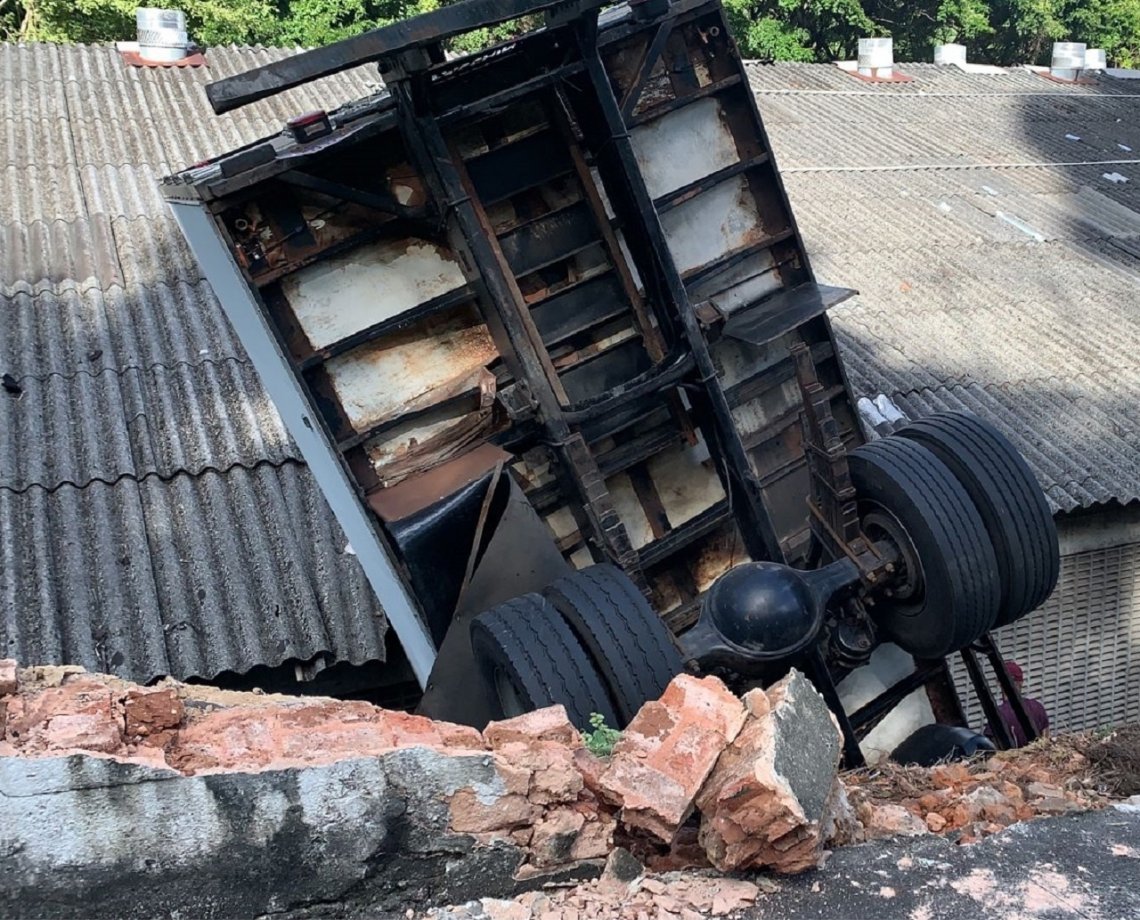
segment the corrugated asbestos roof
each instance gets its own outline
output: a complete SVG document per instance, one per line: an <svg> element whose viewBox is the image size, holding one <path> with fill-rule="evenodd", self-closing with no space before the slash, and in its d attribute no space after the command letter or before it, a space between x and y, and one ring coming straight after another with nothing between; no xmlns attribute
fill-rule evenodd
<svg viewBox="0 0 1140 920"><path fill-rule="evenodd" d="M383 659L384 617L310 473L306 470L158 193L157 177L278 130L289 115L358 98L376 83L371 72L350 72L219 118L209 111L202 84L290 54L284 50L211 48L208 69L137 69L126 66L112 47L0 44L0 367L23 391L0 394L0 654L29 662L72 662L144 681L162 674L207 676L287 661Z"/></svg>
<svg viewBox="0 0 1140 920"><path fill-rule="evenodd" d="M29 662L74 662L144 681L160 674L206 675L287 661L382 659L384 618L321 495L277 417L156 189L159 176L276 131L290 115L355 99L377 85L369 69L346 73L218 118L208 110L202 84L289 54L281 50L214 48L208 70L130 69L109 46L0 45L0 369L23 389L19 398L0 392L0 651ZM835 311L836 325L853 383L864 394L888 393L909 414L965 407L997 421L1026 453L1055 506L1065 510L1140 497L1137 406L1140 387L1140 113L1128 80L1067 87L1023 71L989 77L928 65L904 65L912 84L865 84L828 65L755 65L749 71L800 223L821 279L860 288L863 296Z"/></svg>
<svg viewBox="0 0 1140 920"><path fill-rule="evenodd" d="M994 420L1025 454L1057 511L1140 499L1140 251L1140 91L1134 81L1105 78L1091 85L1062 84L1022 69L992 76L926 64L898 65L914 82L867 84L830 65L749 64L749 74L799 224L820 280L860 289L862 295L836 309L832 315L852 384L860 395L887 394L909 416L956 408Z"/></svg>

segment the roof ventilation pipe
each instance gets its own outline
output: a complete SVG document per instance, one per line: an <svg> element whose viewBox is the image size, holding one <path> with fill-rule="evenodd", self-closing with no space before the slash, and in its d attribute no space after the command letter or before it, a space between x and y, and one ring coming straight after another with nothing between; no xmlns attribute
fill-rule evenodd
<svg viewBox="0 0 1140 920"><path fill-rule="evenodd" d="M186 57L189 44L186 28L185 14L180 11L154 8L137 8L136 13L136 20L139 55L143 60L154 62L169 63L179 61Z"/></svg>
<svg viewBox="0 0 1140 920"><path fill-rule="evenodd" d="M1094 48L1086 49L1085 58L1085 70L1098 70L1102 71L1107 68L1106 53L1104 49Z"/></svg>
<svg viewBox="0 0 1140 920"><path fill-rule="evenodd" d="M934 45L934 63L938 65L965 65L967 61L967 50L965 45L953 43L947 43Z"/></svg>
<svg viewBox="0 0 1140 920"><path fill-rule="evenodd" d="M1086 55L1086 44L1073 42L1055 42L1052 47L1052 59L1050 72L1053 77L1066 80L1076 80L1085 67Z"/></svg>
<svg viewBox="0 0 1140 920"><path fill-rule="evenodd" d="M888 37L880 38L859 38L858 43L858 57L857 61L858 73L863 76L880 79L890 79L893 74L893 38Z"/></svg>

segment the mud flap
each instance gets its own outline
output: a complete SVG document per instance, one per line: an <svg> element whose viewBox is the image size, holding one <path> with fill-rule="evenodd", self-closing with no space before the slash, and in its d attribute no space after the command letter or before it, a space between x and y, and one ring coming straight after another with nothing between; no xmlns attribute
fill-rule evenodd
<svg viewBox="0 0 1140 920"><path fill-rule="evenodd" d="M475 666L470 643L470 622L475 615L514 597L541 590L572 570L559 551L548 528L527 500L520 486L508 473L503 473L500 488L506 490L505 507L488 539L484 539L485 550L477 557L459 597L455 615L443 641L418 711L428 717L481 727L493 717L492 696Z"/></svg>

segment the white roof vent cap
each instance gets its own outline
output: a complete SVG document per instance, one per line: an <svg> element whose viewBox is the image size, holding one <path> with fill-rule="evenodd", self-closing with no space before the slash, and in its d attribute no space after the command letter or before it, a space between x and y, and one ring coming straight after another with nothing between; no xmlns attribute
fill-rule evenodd
<svg viewBox="0 0 1140 920"><path fill-rule="evenodd" d="M179 61L186 57L189 44L185 15L182 11L154 8L137 8L136 13L136 21L139 55L143 60L166 63Z"/></svg>
<svg viewBox="0 0 1140 920"><path fill-rule="evenodd" d="M1086 65L1086 44L1074 42L1054 42L1052 48L1052 60L1050 70L1052 76L1062 79L1071 80L1076 80Z"/></svg>
<svg viewBox="0 0 1140 920"><path fill-rule="evenodd" d="M965 45L953 43L935 44L934 51L934 62L938 65L963 65L967 63L967 50Z"/></svg>
<svg viewBox="0 0 1140 920"><path fill-rule="evenodd" d="M859 38L858 43L858 58L857 65L859 74L867 77L888 79L892 77L893 71L893 37L881 37L879 38Z"/></svg>
<svg viewBox="0 0 1140 920"><path fill-rule="evenodd" d="M1085 69L1090 70L1105 70L1107 66L1106 55L1104 49L1094 48L1088 48L1085 54Z"/></svg>

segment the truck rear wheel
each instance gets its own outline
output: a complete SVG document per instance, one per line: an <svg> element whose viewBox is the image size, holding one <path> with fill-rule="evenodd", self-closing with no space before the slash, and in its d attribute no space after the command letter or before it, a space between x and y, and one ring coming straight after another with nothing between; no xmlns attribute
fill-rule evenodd
<svg viewBox="0 0 1140 920"><path fill-rule="evenodd" d="M477 664L495 696L501 716L507 718L556 704L563 704L572 723L580 729L588 729L591 713L600 713L609 725L617 724L614 711L600 677L589 657L556 610L539 594L529 594L511 600L476 616L471 623L471 642Z"/></svg>
<svg viewBox="0 0 1140 920"><path fill-rule="evenodd" d="M994 625L1000 599L1000 581L993 547L974 502L948 468L930 451L918 443L892 436L856 449L850 456L850 469L864 531L873 539L888 539L900 547L902 567L888 593L876 595L872 614L887 636L907 652L921 658L938 658L969 645Z"/></svg>
<svg viewBox="0 0 1140 920"><path fill-rule="evenodd" d="M609 691L622 727L628 723L646 701L658 699L673 678L683 670L682 660L668 628L627 575L614 565L602 564L589 567L559 579L543 593L562 615L593 660Z"/></svg>
<svg viewBox="0 0 1140 920"><path fill-rule="evenodd" d="M943 413L915 421L898 432L899 436L921 444L935 454L955 475L977 507L994 546L1002 587L1002 600L994 627L1009 625L1041 605L1053 591L1059 575L1059 550L1055 525L1042 489L1016 448L991 425L974 416L963 413Z"/></svg>

